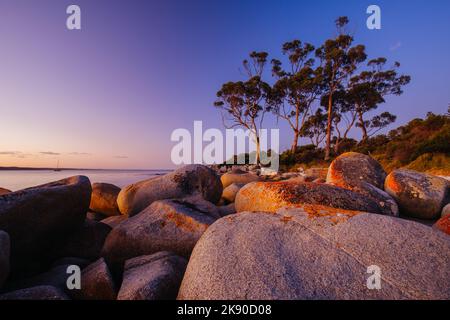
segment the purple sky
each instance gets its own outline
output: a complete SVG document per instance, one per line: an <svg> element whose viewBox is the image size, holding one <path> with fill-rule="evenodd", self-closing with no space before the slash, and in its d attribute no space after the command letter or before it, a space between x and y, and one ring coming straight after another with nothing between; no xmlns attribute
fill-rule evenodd
<svg viewBox="0 0 450 320"><path fill-rule="evenodd" d="M450 100L450 36L450 1L359 1L184 1L40 0L0 0L0 64L0 166L54 166L59 158L62 167L107 168L171 168L170 152L175 143L170 141L171 132L178 127L192 130L194 120L203 120L205 128L222 128L220 113L212 107L216 92L223 82L243 79L238 67L249 52L255 50L269 51L271 58L281 58L280 46L283 42L297 38L317 45L334 34L333 20L340 15L349 15L356 42L365 44L370 57L386 56L390 61L400 60L403 72L412 76L412 83L406 87L404 95L388 99L376 112L388 110L398 115L397 127L415 117L424 117L427 111L444 113ZM366 28L366 7L376 3L382 8L382 30L372 32ZM78 4L82 11L82 31L66 30L66 9L69 4ZM266 128L280 127L281 131L281 149L289 148L292 136L284 123L278 124L272 119L266 122Z"/></svg>

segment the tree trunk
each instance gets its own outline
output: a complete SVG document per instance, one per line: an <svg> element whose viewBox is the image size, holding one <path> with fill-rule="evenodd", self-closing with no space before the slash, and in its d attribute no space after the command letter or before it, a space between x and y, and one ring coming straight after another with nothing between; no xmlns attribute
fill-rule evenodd
<svg viewBox="0 0 450 320"><path fill-rule="evenodd" d="M259 165L260 165L260 151L261 153L260 146L260 139L258 134L256 134L256 164Z"/></svg>
<svg viewBox="0 0 450 320"><path fill-rule="evenodd" d="M334 147L334 151L337 156L339 153L339 147L340 139L336 139L336 141Z"/></svg>
<svg viewBox="0 0 450 320"><path fill-rule="evenodd" d="M298 145L299 134L300 133L296 130L294 134L294 138L291 148L291 152L294 153L295 153Z"/></svg>
<svg viewBox="0 0 450 320"><path fill-rule="evenodd" d="M325 156L325 160L329 160L330 158L330 151L331 139L332 119L332 96L333 92L331 90L328 99L328 110L327 129L326 137Z"/></svg>
<svg viewBox="0 0 450 320"><path fill-rule="evenodd" d="M366 141L368 137L368 135L366 127L364 123L363 116L362 112L358 112L358 116L362 133L363 134L362 141Z"/></svg>

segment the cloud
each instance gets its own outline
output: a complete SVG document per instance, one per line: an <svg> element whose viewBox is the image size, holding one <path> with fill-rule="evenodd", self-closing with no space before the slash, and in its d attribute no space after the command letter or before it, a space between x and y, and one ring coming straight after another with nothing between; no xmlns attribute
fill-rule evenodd
<svg viewBox="0 0 450 320"><path fill-rule="evenodd" d="M18 151L0 151L0 155L18 155L22 153Z"/></svg>
<svg viewBox="0 0 450 320"><path fill-rule="evenodd" d="M40 152L40 154L45 155L56 156L61 154L59 153L48 151L44 152Z"/></svg>
<svg viewBox="0 0 450 320"><path fill-rule="evenodd" d="M24 153L19 151L0 151L0 156L4 155L5 156L10 156L20 158L24 158L28 156L31 156L31 154Z"/></svg>
<svg viewBox="0 0 450 320"><path fill-rule="evenodd" d="M129 157L127 156L122 156L118 155L120 156L114 156L114 158L119 159L126 159Z"/></svg>
<svg viewBox="0 0 450 320"><path fill-rule="evenodd" d="M81 152L72 152L67 154L70 154L68 155L79 156L88 156L92 155L91 153Z"/></svg>
<svg viewBox="0 0 450 320"><path fill-rule="evenodd" d="M402 47L402 42L399 41L390 47L390 51L395 51Z"/></svg>

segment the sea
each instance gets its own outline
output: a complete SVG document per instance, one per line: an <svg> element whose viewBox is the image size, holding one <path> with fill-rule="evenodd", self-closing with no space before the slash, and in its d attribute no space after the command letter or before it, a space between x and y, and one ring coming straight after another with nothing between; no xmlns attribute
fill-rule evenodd
<svg viewBox="0 0 450 320"><path fill-rule="evenodd" d="M0 187L15 191L30 187L36 186L74 176L79 175L83 175L88 177L92 183L99 182L106 183L110 183L122 188L127 185L153 177L169 173L172 170L77 170L66 169L68 170L55 171L53 170L0 170Z"/></svg>

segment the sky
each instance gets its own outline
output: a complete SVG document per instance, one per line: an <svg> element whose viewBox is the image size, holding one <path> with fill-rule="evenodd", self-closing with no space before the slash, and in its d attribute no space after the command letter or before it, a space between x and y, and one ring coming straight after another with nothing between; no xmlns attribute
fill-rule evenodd
<svg viewBox="0 0 450 320"><path fill-rule="evenodd" d="M223 128L221 114L213 105L217 91L224 82L244 79L239 67L250 51L267 51L270 58L282 58L281 45L287 41L298 39L318 45L335 34L334 19L345 14L351 19L349 29L355 34L355 43L365 44L370 57L386 56L391 62L400 61L402 71L413 79L400 97L390 97L376 112L390 111L399 117L391 129L417 117L424 117L428 111L444 114L450 101L450 0L345 1L263 1L251 0L203 1L83 0L0 0L0 166L54 167L59 160L61 167L121 169L157 169L174 167L170 155L175 143L170 140L171 133L179 127L193 131L193 121L202 120L204 128ZM265 128L280 128L280 149L287 149L291 143L291 133L285 124L271 117L265 123ZM372 3L381 7L382 30L370 30L366 28L367 8ZM71 3L81 7L81 30L68 30L66 26L66 9Z"/></svg>

